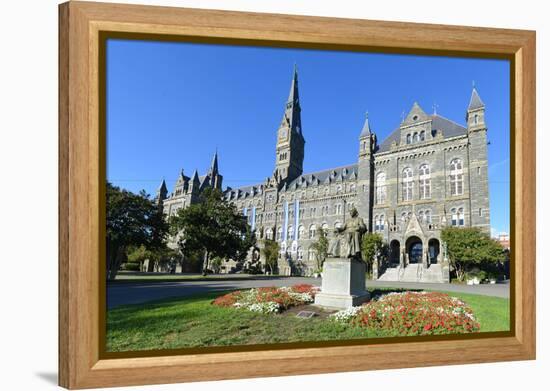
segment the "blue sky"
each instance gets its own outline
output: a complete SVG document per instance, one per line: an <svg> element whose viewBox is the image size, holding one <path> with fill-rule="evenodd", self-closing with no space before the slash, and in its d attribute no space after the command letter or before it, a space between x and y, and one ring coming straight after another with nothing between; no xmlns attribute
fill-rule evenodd
<svg viewBox="0 0 550 391"><path fill-rule="evenodd" d="M510 131L509 120L509 61L497 60L361 53L141 41L109 40L107 44L107 179L117 185L136 192L142 189L153 195L164 177L170 192L181 169L190 177L197 168L201 174L207 170L216 148L219 153L219 163L226 187L262 182L274 169L276 133L290 86L293 64L298 66L303 133L306 138L304 172L310 172L357 162L358 138L367 110L371 125L380 142L399 125L403 112L407 113L416 100L428 114L436 104L437 113L464 125L473 80L487 109L491 221L493 232L509 232Z"/></svg>

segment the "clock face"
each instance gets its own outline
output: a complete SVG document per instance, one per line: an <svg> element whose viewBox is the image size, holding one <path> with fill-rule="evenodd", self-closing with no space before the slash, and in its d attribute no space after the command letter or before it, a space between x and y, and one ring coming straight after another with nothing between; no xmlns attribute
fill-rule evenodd
<svg viewBox="0 0 550 391"><path fill-rule="evenodd" d="M280 138L286 138L287 136L287 131L286 129L282 129L280 132Z"/></svg>

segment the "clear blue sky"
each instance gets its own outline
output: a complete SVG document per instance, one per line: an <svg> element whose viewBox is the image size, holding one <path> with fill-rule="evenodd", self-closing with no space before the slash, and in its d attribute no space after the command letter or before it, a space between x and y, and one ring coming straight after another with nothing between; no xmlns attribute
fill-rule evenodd
<svg viewBox="0 0 550 391"><path fill-rule="evenodd" d="M509 122L509 61L496 60L360 53L139 41L109 40L107 46L107 179L113 183L132 191L144 189L153 196L163 177L171 191L181 168L190 177L197 168L200 174L205 173L217 147L224 185L233 187L261 182L273 172L276 134L290 86L293 64L298 66L303 131L306 140L304 171L309 172L357 162L358 136L368 110L371 125L380 142L399 125L402 113L409 111L415 100L431 114L435 102L438 114L465 125L465 114L474 81L487 110L491 221L493 232L509 232L510 129Z"/></svg>

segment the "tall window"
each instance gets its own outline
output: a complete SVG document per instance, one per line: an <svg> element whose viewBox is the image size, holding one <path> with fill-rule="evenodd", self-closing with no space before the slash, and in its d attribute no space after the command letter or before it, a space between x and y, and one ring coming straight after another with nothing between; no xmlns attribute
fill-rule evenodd
<svg viewBox="0 0 550 391"><path fill-rule="evenodd" d="M317 229L315 224L312 224L309 229L309 239L314 239L316 235L316 229Z"/></svg>
<svg viewBox="0 0 550 391"><path fill-rule="evenodd" d="M340 214L342 213L342 204L338 204L336 205L335 206L335 214L339 215Z"/></svg>
<svg viewBox="0 0 550 391"><path fill-rule="evenodd" d="M308 260L310 261L314 261L315 259L316 253L314 249L313 248L309 248L308 253Z"/></svg>
<svg viewBox="0 0 550 391"><path fill-rule="evenodd" d="M431 212L430 210L426 210L425 213L425 219L426 223L431 224L432 221L431 216Z"/></svg>
<svg viewBox="0 0 550 391"><path fill-rule="evenodd" d="M301 225L300 224L298 231L298 239L303 239L305 235L305 227Z"/></svg>
<svg viewBox="0 0 550 391"><path fill-rule="evenodd" d="M416 142L414 143L418 142L418 134L416 131L413 135L413 142Z"/></svg>
<svg viewBox="0 0 550 391"><path fill-rule="evenodd" d="M303 258L303 250L301 246L297 248L297 254L298 260L302 260Z"/></svg>
<svg viewBox="0 0 550 391"><path fill-rule="evenodd" d="M280 240L278 241L282 240L282 234L283 230L282 227L279 227L277 231L277 240Z"/></svg>
<svg viewBox="0 0 550 391"><path fill-rule="evenodd" d="M383 231L384 229L384 222L385 218L384 215L376 215L375 218L375 231Z"/></svg>
<svg viewBox="0 0 550 391"><path fill-rule="evenodd" d="M378 204L382 204L386 202L386 177L385 173L382 172L377 174L376 179L376 203Z"/></svg>
<svg viewBox="0 0 550 391"><path fill-rule="evenodd" d="M289 226L288 229L287 236L287 240L292 240L294 236L294 228L293 226Z"/></svg>
<svg viewBox="0 0 550 391"><path fill-rule="evenodd" d="M425 131L421 131L419 136L420 140L420 141L424 141L425 139Z"/></svg>
<svg viewBox="0 0 550 391"><path fill-rule="evenodd" d="M458 216L456 208L452 208L451 211L451 225L453 226L457 226L458 224Z"/></svg>
<svg viewBox="0 0 550 391"><path fill-rule="evenodd" d="M265 233L267 239L272 240L273 238L273 230L270 228L269 227L266 231L266 235Z"/></svg>
<svg viewBox="0 0 550 391"><path fill-rule="evenodd" d="M407 144L411 144L411 134L407 134L406 138L406 142Z"/></svg>
<svg viewBox="0 0 550 391"><path fill-rule="evenodd" d="M322 228L325 234L328 234L329 228L328 229L328 225L327 223L323 223L321 228Z"/></svg>
<svg viewBox="0 0 550 391"><path fill-rule="evenodd" d="M403 201L409 201L413 199L413 173L411 168L407 168L403 170L402 177L402 197Z"/></svg>
<svg viewBox="0 0 550 391"><path fill-rule="evenodd" d="M425 164L420 166L419 173L419 190L421 199L429 199L431 196L431 182L430 167Z"/></svg>
<svg viewBox="0 0 550 391"><path fill-rule="evenodd" d="M460 226L464 226L464 212L463 208L459 208L458 211L458 225Z"/></svg>
<svg viewBox="0 0 550 391"><path fill-rule="evenodd" d="M451 195L454 196L463 194L463 167L461 159L454 159L451 163L450 177Z"/></svg>

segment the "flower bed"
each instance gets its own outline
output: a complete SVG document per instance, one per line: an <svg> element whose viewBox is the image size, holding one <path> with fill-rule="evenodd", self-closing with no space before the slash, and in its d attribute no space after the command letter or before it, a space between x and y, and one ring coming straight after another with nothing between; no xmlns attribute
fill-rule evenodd
<svg viewBox="0 0 550 391"><path fill-rule="evenodd" d="M302 284L289 287L282 287L278 288L274 287L255 288L248 290L231 292L215 299L211 304L222 307L231 307L240 308L255 312L264 313L278 313L291 307L310 303L314 301L315 294L319 291L319 288L306 284Z"/></svg>
<svg viewBox="0 0 550 391"><path fill-rule="evenodd" d="M433 292L405 292L403 293L389 293L360 307L344 310L330 316L333 320L388 332L389 334L402 336L444 334L477 332L481 327L476 320L471 309L462 301L443 293Z"/></svg>

